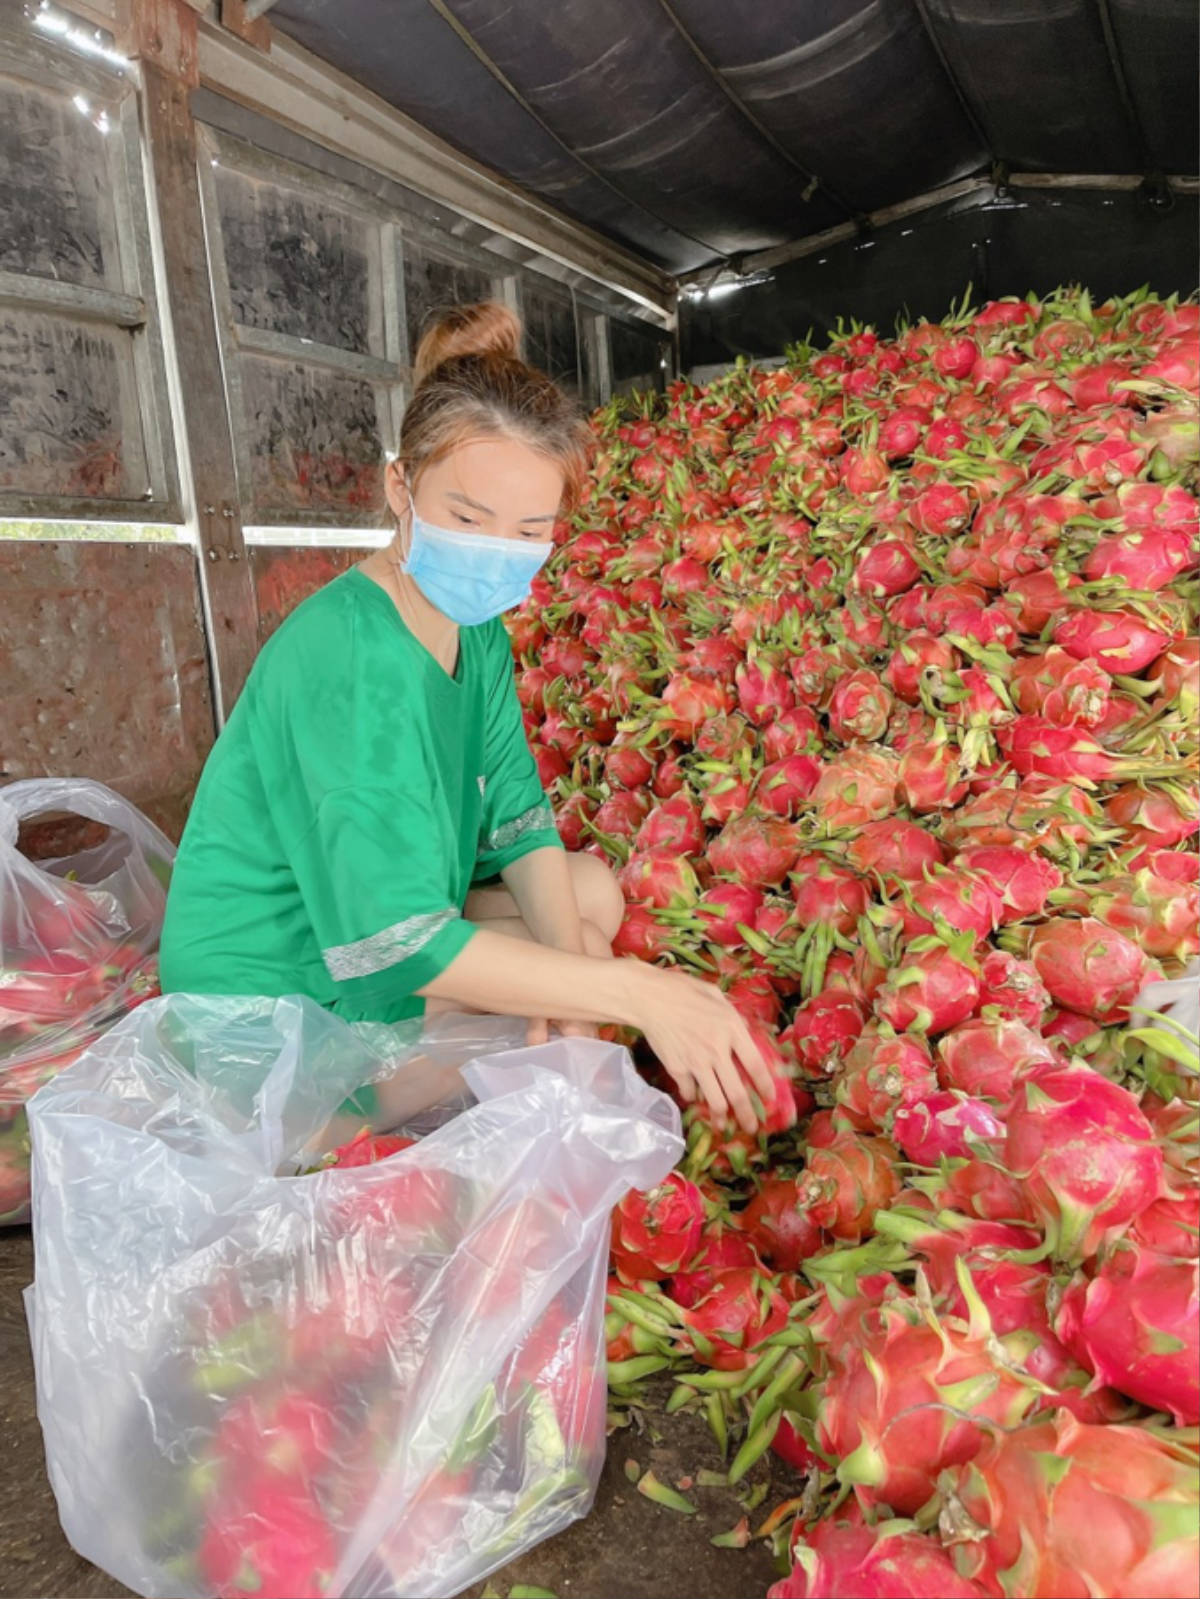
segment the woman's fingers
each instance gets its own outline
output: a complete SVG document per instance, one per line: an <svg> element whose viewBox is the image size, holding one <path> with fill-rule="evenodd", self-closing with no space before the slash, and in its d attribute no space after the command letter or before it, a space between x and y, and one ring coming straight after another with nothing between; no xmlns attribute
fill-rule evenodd
<svg viewBox="0 0 1200 1599"><path fill-rule="evenodd" d="M538 1018L529 1020L527 1028L527 1046L536 1047L549 1043L549 1022L545 1019Z"/></svg>
<svg viewBox="0 0 1200 1599"><path fill-rule="evenodd" d="M739 1015L734 1042L734 1053L758 1090L764 1102L769 1104L773 1099L776 1089L775 1081L765 1059L761 1048Z"/></svg>
<svg viewBox="0 0 1200 1599"><path fill-rule="evenodd" d="M721 1123L726 1119L729 1110L728 1102L720 1084L717 1074L711 1065L704 1063L696 1066L695 1073L697 1082L716 1120Z"/></svg>
<svg viewBox="0 0 1200 1599"><path fill-rule="evenodd" d="M758 1117L744 1079L733 1057L728 1055L718 1065L717 1074L724 1091L730 1110L743 1129L753 1134L758 1128Z"/></svg>

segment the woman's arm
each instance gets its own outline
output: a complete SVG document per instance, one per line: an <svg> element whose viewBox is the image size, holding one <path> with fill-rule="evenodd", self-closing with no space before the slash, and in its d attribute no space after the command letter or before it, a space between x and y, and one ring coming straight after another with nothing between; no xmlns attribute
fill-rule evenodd
<svg viewBox="0 0 1200 1599"><path fill-rule="evenodd" d="M443 971L419 991L424 997L455 1001L495 1014L626 1024L640 1029L687 1100L702 1094L718 1118L732 1112L747 1131L755 1131L758 1121L738 1061L767 1101L774 1088L763 1058L741 1016L716 986L630 959L604 960L519 941L479 928Z"/></svg>

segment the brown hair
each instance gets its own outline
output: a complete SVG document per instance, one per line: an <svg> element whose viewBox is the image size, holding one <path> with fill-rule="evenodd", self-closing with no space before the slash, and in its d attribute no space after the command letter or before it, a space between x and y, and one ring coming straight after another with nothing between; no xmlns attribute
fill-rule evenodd
<svg viewBox="0 0 1200 1599"><path fill-rule="evenodd" d="M590 434L579 408L550 377L524 362L520 356L522 325L514 310L498 302L485 302L452 309L421 337L414 364L415 392L402 418L398 456L412 485L421 471L470 437L513 437L554 461L564 473L567 505L577 499L587 468Z"/></svg>

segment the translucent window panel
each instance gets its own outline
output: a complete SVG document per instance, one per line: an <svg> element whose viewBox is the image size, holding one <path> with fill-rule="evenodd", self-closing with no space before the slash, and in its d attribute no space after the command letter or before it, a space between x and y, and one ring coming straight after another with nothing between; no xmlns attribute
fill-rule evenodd
<svg viewBox="0 0 1200 1599"><path fill-rule="evenodd" d="M624 394L663 388L664 375L661 363L664 355L664 341L650 328L613 319L610 323L610 344L613 391Z"/></svg>
<svg viewBox="0 0 1200 1599"><path fill-rule="evenodd" d="M496 297L496 279L486 269L442 259L426 252L416 245L405 241L403 245L403 268L406 322L410 357L414 357L421 337L438 314L454 306L475 303Z"/></svg>
<svg viewBox="0 0 1200 1599"><path fill-rule="evenodd" d="M526 283L522 285L522 305L525 328L525 355L530 364L545 372L573 391L577 391L579 383L578 344L574 309L571 302L542 292Z"/></svg>
<svg viewBox="0 0 1200 1599"><path fill-rule="evenodd" d="M325 196L275 185L222 166L214 173L233 315L241 324L360 353L382 353L382 297L379 268L378 228L369 220L342 209Z"/></svg>
<svg viewBox="0 0 1200 1599"><path fill-rule="evenodd" d="M256 516L266 521L282 521L299 512L325 511L361 525L371 524L382 506L383 452L380 437L380 404L373 382L294 362L243 355L239 362L251 481L249 486Z"/></svg>
<svg viewBox="0 0 1200 1599"><path fill-rule="evenodd" d="M95 288L122 289L108 150L110 138L67 95L0 76L0 269Z"/></svg>
<svg viewBox="0 0 1200 1599"><path fill-rule="evenodd" d="M132 336L127 330L86 323L76 325L59 317L31 311L9 310L0 320L0 490L40 496L121 500L140 499L150 493L138 407Z"/></svg>

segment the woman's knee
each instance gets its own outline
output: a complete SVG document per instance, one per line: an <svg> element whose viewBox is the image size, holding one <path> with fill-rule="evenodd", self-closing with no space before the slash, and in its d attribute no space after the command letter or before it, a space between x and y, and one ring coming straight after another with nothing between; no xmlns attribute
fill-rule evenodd
<svg viewBox="0 0 1200 1599"><path fill-rule="evenodd" d="M584 947L586 953L590 956L601 958L612 958L613 954L610 939L606 937L604 931L591 921L585 919L582 924Z"/></svg>
<svg viewBox="0 0 1200 1599"><path fill-rule="evenodd" d="M624 917L625 899L612 871L604 861L589 853L579 853L568 856L576 898L582 921L591 924L604 937L607 947L615 938Z"/></svg>

